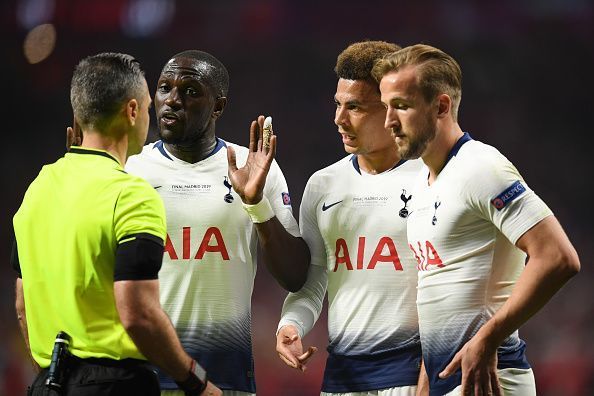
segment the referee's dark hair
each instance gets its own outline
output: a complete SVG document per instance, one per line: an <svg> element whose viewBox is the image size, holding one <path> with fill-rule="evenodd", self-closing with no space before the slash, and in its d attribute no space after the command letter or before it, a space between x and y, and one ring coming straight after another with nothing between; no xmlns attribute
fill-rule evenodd
<svg viewBox="0 0 594 396"><path fill-rule="evenodd" d="M124 103L133 98L139 99L143 97L146 87L145 75L138 61L130 55L119 53L101 53L83 59L75 68L72 79L70 97L74 115L81 126L91 126L101 130L105 125L119 110Z"/></svg>

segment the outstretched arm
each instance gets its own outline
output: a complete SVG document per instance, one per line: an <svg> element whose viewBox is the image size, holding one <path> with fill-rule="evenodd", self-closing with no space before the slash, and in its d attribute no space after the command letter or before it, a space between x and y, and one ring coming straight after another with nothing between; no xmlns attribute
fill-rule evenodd
<svg viewBox="0 0 594 396"><path fill-rule="evenodd" d="M269 148L263 145L262 133L264 121L264 116L259 116L257 121L253 121L250 128L249 154L245 165L237 169L235 152L232 147L228 147L229 177L235 191L241 198L246 209L250 215L258 233L259 242L267 268L283 288L290 291L297 291L302 287L305 281L310 260L309 251L306 244L302 238L291 235L280 222L273 212L269 202L263 193L268 173L276 152L276 136L271 136Z"/></svg>
<svg viewBox="0 0 594 396"><path fill-rule="evenodd" d="M494 396L500 394L496 372L497 348L509 335L523 324L547 303L556 292L572 277L580 270L580 263L577 253L556 218L551 215L541 221L518 239L516 245L524 251L529 257L525 268L517 282L511 296L495 314L460 351L439 376L445 378L460 368L462 369L462 393L489 394L492 388Z"/></svg>
<svg viewBox="0 0 594 396"><path fill-rule="evenodd" d="M307 280L302 289L295 293L288 294L283 305L280 323L278 327L276 349L282 361L290 367L300 370L305 372L307 360L317 351L317 347L311 346L304 353L302 339L313 327L320 315L323 305L323 301L327 287L327 268L316 265L310 265Z"/></svg>

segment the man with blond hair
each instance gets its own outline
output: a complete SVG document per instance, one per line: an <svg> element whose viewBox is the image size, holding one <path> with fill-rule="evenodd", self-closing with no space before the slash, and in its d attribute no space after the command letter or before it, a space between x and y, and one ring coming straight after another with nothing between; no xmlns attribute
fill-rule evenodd
<svg viewBox="0 0 594 396"><path fill-rule="evenodd" d="M578 256L568 238L549 208L528 186L512 163L493 147L474 140L459 127L457 114L461 97L462 70L453 58L437 48L419 44L397 51L376 64L372 73L380 85L381 99L387 109L385 126L391 129L400 155L404 159L422 158L425 168L415 182L407 228L409 245L418 260L419 276L417 301L423 358L430 385L430 395L510 395L527 396L536 394L533 374L525 355L525 343L519 338L517 329L544 305L580 268Z"/></svg>

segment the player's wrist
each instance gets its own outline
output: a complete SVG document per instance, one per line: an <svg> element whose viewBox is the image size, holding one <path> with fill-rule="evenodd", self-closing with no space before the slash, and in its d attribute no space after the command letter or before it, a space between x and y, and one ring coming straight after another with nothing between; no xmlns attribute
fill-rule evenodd
<svg viewBox="0 0 594 396"><path fill-rule="evenodd" d="M190 368L188 377L183 381L176 381L176 383L180 389L184 391L185 395L191 396L195 395L199 395L206 389L208 381L207 374L203 367L194 360L192 360Z"/></svg>
<svg viewBox="0 0 594 396"><path fill-rule="evenodd" d="M264 195L259 202L255 204L250 204L242 203L244 210L246 211L253 223L263 223L273 218L275 214L268 199Z"/></svg>

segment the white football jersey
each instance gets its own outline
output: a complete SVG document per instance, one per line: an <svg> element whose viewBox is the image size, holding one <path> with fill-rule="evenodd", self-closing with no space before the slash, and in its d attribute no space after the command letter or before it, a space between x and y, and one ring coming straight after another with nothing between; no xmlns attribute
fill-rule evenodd
<svg viewBox="0 0 594 396"><path fill-rule="evenodd" d="M546 205L526 184L515 167L495 148L471 139L466 133L454 147L445 166L432 184L428 185L428 168L422 171L412 191L414 197L408 222L408 241L418 261L419 277L417 302L424 362L429 376L431 395L443 395L460 384L460 373L444 380L439 380L438 375L461 348L506 301L525 265L526 254L514 245L524 233L552 213ZM516 332L506 339L498 350L498 368L530 368L524 354L525 345Z"/></svg>
<svg viewBox="0 0 594 396"><path fill-rule="evenodd" d="M207 158L194 164L187 163L168 153L161 141L147 145L139 155L130 157L126 165L127 171L145 178L160 194L165 204L167 223L167 237L162 267L159 273L161 305L173 323L185 350L207 370L210 380L221 388L255 393L251 339L251 299L256 269L257 233L252 222L242 206L241 198L234 192L228 178L227 145L234 147L239 168L245 164L249 149L217 139L217 146ZM270 169L264 191L278 219L292 235L299 236L298 224L292 214L287 184L275 160ZM168 377L161 375L161 389L177 389L175 383Z"/></svg>
<svg viewBox="0 0 594 396"><path fill-rule="evenodd" d="M289 294L285 302L280 325L291 324L296 326L302 336L309 331L319 316L327 286L329 306L328 318L329 352L322 389L326 392L353 392L417 384L420 354L416 300L417 273L415 260L407 245L406 224L409 207L416 198L410 192L412 182L422 166L422 161L403 161L392 169L377 175L370 175L360 171L356 156L348 156L334 164L315 173L307 182L300 210L300 225L302 236L310 248L311 264L308 280L301 291Z"/></svg>

